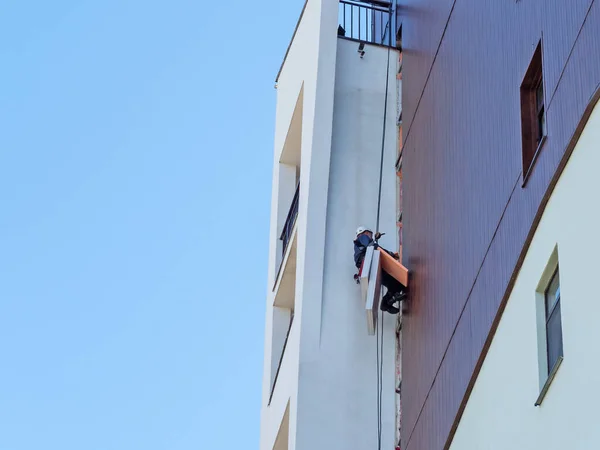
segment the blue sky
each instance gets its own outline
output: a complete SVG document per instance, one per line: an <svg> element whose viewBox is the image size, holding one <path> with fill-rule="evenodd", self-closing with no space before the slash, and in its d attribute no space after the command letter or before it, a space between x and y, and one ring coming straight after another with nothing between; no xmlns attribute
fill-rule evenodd
<svg viewBox="0 0 600 450"><path fill-rule="evenodd" d="M209 450L258 448L266 274L275 100L274 80L304 0L269 2L178 0L68 0L42 1L2 0L0 7L0 340L0 450Z"/></svg>

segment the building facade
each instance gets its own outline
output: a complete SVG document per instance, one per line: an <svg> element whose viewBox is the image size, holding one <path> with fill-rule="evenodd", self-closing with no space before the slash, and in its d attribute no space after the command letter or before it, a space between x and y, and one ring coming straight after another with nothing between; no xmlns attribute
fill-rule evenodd
<svg viewBox="0 0 600 450"><path fill-rule="evenodd" d="M379 321L377 337L368 335L366 307L354 278L353 242L358 225L374 228L380 211L380 229L388 234L379 241L387 248L396 249L396 164L398 150L396 76L398 69L398 52L394 49L395 37L390 31L391 13L386 5L318 0L307 0L278 77L269 265L260 450L315 450L376 448L381 438L381 448L393 448L396 444L396 316L388 316Z"/></svg>
<svg viewBox="0 0 600 450"><path fill-rule="evenodd" d="M412 272L411 296L402 320L402 450L471 449L597 449L600 444L594 409L598 391L596 305L593 285L599 240L594 229L598 214L593 200L600 191L595 175L599 143L600 28L600 5L596 0L548 1L405 0L397 9L402 24L403 60L403 262Z"/></svg>
<svg viewBox="0 0 600 450"><path fill-rule="evenodd" d="M600 4L595 0L405 0L399 3L307 0L277 80L277 103L262 415L261 450L380 448L395 448L404 450L557 449L599 449L600 433L594 423L598 390L594 275L600 243L594 231L598 221L596 168L600 158ZM410 274L410 294L399 319L384 315L382 341L366 332L365 308L353 279L352 242L357 225L376 226L380 164L382 160L381 231L388 232L381 244L398 250ZM382 124L386 130L381 161Z"/></svg>

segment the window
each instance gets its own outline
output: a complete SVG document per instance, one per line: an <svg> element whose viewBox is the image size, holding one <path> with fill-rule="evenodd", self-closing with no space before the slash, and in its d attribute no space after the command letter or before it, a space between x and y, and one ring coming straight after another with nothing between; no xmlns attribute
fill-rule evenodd
<svg viewBox="0 0 600 450"><path fill-rule="evenodd" d="M545 134L545 119L544 96L544 91L543 80L541 76L537 83L536 92L536 113L537 129L536 144L539 145L543 138Z"/></svg>
<svg viewBox="0 0 600 450"><path fill-rule="evenodd" d="M538 344L538 360L540 393L534 405L539 407L548 391L563 360L563 339L562 332L560 274L558 260L558 248L555 247L540 280L536 289L537 328Z"/></svg>
<svg viewBox="0 0 600 450"><path fill-rule="evenodd" d="M559 272L557 268L545 293L546 333L547 371L551 373L558 360L563 356L562 327L561 320L560 291Z"/></svg>
<svg viewBox="0 0 600 450"><path fill-rule="evenodd" d="M546 113L544 93L544 88L542 64L542 50L540 42L537 46L521 86L521 114L522 136L522 150L523 178L524 182L529 174L539 150L542 146L546 135Z"/></svg>

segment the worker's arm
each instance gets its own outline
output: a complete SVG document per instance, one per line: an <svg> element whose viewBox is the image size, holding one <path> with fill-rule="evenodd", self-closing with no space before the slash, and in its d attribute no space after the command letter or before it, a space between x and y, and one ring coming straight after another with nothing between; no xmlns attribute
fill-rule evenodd
<svg viewBox="0 0 600 450"><path fill-rule="evenodd" d="M378 248L380 249L392 257L397 260L399 260L399 254L395 252L392 252L382 247L377 244L375 244L375 248L377 249Z"/></svg>

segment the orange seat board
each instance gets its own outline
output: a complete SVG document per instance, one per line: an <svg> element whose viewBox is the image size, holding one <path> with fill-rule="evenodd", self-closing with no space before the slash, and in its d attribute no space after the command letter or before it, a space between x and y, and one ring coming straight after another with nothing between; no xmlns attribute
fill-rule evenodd
<svg viewBox="0 0 600 450"><path fill-rule="evenodd" d="M405 287L408 287L408 269L403 266L400 262L395 259L385 251L379 249L381 260L382 269L386 272L393 277Z"/></svg>

